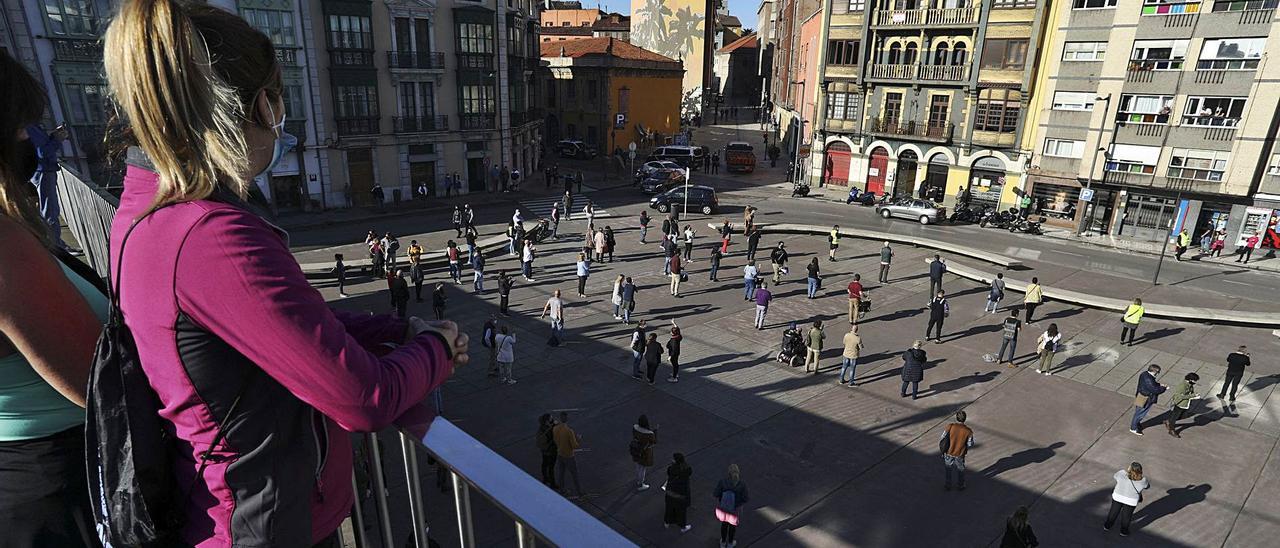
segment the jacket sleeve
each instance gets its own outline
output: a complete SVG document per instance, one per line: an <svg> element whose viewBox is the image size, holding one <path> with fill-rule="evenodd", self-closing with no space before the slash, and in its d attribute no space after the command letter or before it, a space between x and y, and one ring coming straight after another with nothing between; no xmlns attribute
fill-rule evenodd
<svg viewBox="0 0 1280 548"><path fill-rule="evenodd" d="M453 368L447 345L437 334L425 333L378 358L360 343L402 342L403 330L396 337L396 323L374 318L359 320L332 312L317 291L311 288L283 241L262 220L237 210L227 208L210 211L191 229L177 262L177 279L186 282L177 289L178 304L196 323L228 343L292 393L350 431L375 431L388 425L445 381Z"/></svg>
<svg viewBox="0 0 1280 548"><path fill-rule="evenodd" d="M331 309L333 316L345 327L347 334L367 349L380 345L389 344L400 344L404 342L408 323L390 315L372 315Z"/></svg>

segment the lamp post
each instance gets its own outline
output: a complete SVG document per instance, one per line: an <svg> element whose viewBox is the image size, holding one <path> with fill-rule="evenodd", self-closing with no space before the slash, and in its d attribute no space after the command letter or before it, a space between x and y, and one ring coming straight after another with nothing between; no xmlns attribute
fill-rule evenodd
<svg viewBox="0 0 1280 548"><path fill-rule="evenodd" d="M1098 145L1095 149L1090 165L1090 171L1085 182L1085 189L1091 190L1091 186L1096 170L1096 165L1100 152L1105 149L1101 145L1102 134L1105 130L1105 124L1109 111L1109 105L1113 96L1110 93L1105 96L1098 96L1095 100L1104 102L1103 116L1098 129L1099 140ZM1076 234L1085 234L1087 231L1092 212L1095 208L1094 204L1095 200L1093 196L1090 196L1090 200L1084 204L1081 213L1081 220ZM1115 132L1113 128L1113 142Z"/></svg>

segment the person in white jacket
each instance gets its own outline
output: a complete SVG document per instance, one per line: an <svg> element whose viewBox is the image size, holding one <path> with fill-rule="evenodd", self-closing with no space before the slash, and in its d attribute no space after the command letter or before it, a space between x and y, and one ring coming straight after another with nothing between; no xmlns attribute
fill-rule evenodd
<svg viewBox="0 0 1280 548"><path fill-rule="evenodd" d="M1037 368L1037 372L1046 375L1052 375L1051 369L1055 353L1062 338L1056 323L1051 323L1048 327L1046 331L1041 334L1037 341L1037 345L1039 360Z"/></svg>
<svg viewBox="0 0 1280 548"><path fill-rule="evenodd" d="M503 325L500 329L500 333L495 337L494 342L497 354L496 358L499 368L499 381L505 384L511 385L517 383L512 374L512 370L514 359L514 344L517 342L515 336L511 334L509 326Z"/></svg>
<svg viewBox="0 0 1280 548"><path fill-rule="evenodd" d="M611 302L614 307L614 318L619 320L622 319L621 311L622 297L622 288L625 278L623 275L619 274L614 281L611 297Z"/></svg>
<svg viewBox="0 0 1280 548"><path fill-rule="evenodd" d="M1128 536L1133 512L1142 499L1142 491L1149 488L1149 482L1144 476L1142 464L1133 461L1127 469L1117 471L1113 476L1116 484L1113 490L1111 505L1103 527L1108 532L1119 518L1121 536Z"/></svg>

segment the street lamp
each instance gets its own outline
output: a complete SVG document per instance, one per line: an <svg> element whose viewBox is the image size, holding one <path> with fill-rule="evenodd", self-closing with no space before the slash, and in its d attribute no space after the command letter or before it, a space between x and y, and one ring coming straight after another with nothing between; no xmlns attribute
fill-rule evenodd
<svg viewBox="0 0 1280 548"><path fill-rule="evenodd" d="M1085 190L1091 190L1091 184L1094 178L1099 152L1107 149L1101 146L1102 135L1105 130L1105 124L1109 111L1109 106L1112 96L1110 93L1105 96L1097 96L1095 100L1104 102L1103 116L1098 129L1099 142L1090 164L1090 170L1087 178L1085 182ZM1090 192L1090 198L1084 205L1081 212L1081 221L1078 227L1077 234L1083 234L1087 231L1090 221L1092 213L1096 208L1094 205L1094 198ZM1115 132L1113 128L1113 141Z"/></svg>

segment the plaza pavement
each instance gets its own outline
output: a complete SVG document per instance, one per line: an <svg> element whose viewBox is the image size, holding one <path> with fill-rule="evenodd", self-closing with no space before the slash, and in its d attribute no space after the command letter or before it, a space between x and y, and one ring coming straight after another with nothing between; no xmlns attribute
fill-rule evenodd
<svg viewBox="0 0 1280 548"><path fill-rule="evenodd" d="M998 544L1005 517L1019 504L1030 505L1032 523L1044 546L1100 546L1121 543L1100 529L1112 485L1111 474L1133 460L1144 462L1153 486L1135 515L1135 532L1125 546L1258 546L1280 534L1280 460L1273 456L1280 431L1280 397L1272 397L1279 374L1276 339L1261 329L1145 320L1137 347L1119 347L1117 315L1047 303L1020 339L1020 360L1030 360L1035 338L1050 321L1058 323L1068 347L1056 360L1062 374L1048 377L983 361L998 348L1000 315L983 315L986 289L949 276L945 285L953 305L942 343L926 345L931 361L917 401L897 397L899 355L924 329L928 285L923 258L933 252L899 246L889 286L868 283L874 309L861 326L865 348L856 389L835 385L846 307L844 288L852 271L874 279L878 243L845 239L836 264L825 261L825 239L811 236L766 237L757 258L763 261L778 238L789 242L792 273L776 292L764 332L751 329L753 307L742 301L741 273L743 242L738 238L715 283L706 281L707 254L715 239L702 237L680 299L668 296L657 245L638 245L635 230L619 231L619 262L593 265L586 302L574 297L573 244L543 245L533 284L517 278L509 321L517 336L515 386L503 386L485 375L486 349L473 344L473 364L458 371L445 387L445 416L536 477L538 456L532 440L539 414L566 408L585 446L577 461L588 496L581 505L643 546L715 546L718 532L710 491L731 461L740 465L752 496L737 536L741 546L984 546ZM1194 422L1175 440L1154 424L1142 438L1127 432L1135 375L1149 363L1164 365L1163 383L1175 384L1187 370L1200 372L1204 394L1215 393L1226 354L1240 344L1248 344L1256 361L1233 410L1212 399L1196 401ZM681 383L650 386L630 379L629 328L614 320L608 294L616 273L630 274L641 289L635 315L663 334L674 320L684 332ZM954 412L964 407L978 439L969 456L969 490L944 493L937 439ZM661 527L663 470L672 451L684 451L694 469L692 531L685 534ZM827 322L823 373L811 376L773 361L785 322ZM472 296L469 284L448 285L448 315L476 338L487 315L496 311L496 284L491 275L485 296ZM641 412L659 426L649 491L635 493L628 449L630 426ZM554 350L544 345L549 328L535 317L553 288L566 292L568 343ZM477 539L484 546L514 546L514 527L476 495ZM431 533L445 545L457 544L450 497L434 490L434 479L426 479ZM339 307L385 312L389 307L383 281L351 282ZM825 280L819 300L805 300L804 264L817 253ZM491 256L488 272L519 267L503 254ZM1046 284L1064 281L1049 269L1037 273ZM331 280L318 281L327 298L337 297ZM411 313L429 316L427 304L411 304ZM448 273L437 267L429 279L445 280ZM397 517L397 535L406 533L406 521ZM1190 301L1212 306L1212 294Z"/></svg>

